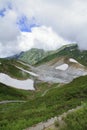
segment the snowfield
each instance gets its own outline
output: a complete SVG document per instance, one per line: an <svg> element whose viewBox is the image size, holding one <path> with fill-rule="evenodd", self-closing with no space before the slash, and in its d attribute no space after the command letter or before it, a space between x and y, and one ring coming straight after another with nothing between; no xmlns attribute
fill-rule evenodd
<svg viewBox="0 0 87 130"><path fill-rule="evenodd" d="M38 75L34 73L29 71L17 66L14 66L17 68L24 72L25 72L33 76L37 77Z"/></svg>
<svg viewBox="0 0 87 130"><path fill-rule="evenodd" d="M71 58L68 60L71 62L78 63L75 59Z"/></svg>
<svg viewBox="0 0 87 130"><path fill-rule="evenodd" d="M34 87L34 81L30 79L24 80L19 80L12 78L9 76L3 73L0 73L0 82L4 84L15 88L27 90L35 90Z"/></svg>
<svg viewBox="0 0 87 130"><path fill-rule="evenodd" d="M63 71L67 69L68 69L68 64L63 64L61 65L56 67L55 69L63 70Z"/></svg>

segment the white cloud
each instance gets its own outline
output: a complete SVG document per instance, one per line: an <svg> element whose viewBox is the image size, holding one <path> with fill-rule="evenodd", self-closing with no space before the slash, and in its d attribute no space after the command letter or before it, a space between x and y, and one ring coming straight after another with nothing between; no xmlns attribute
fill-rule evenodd
<svg viewBox="0 0 87 130"><path fill-rule="evenodd" d="M26 2L23 0L0 0L0 9L5 8L6 8L5 16L4 17L0 17L0 41L2 48L0 48L0 54L4 53L6 48L8 49L8 51L5 55L15 53L13 52L19 52L22 47L25 51L27 47L25 46L28 46L28 48L35 47L43 48L47 49L53 49L59 46L59 42L56 42L60 39L62 39L60 37L69 41L74 41L78 42L79 46L83 49L87 49L87 45L86 40L87 42L87 35L86 37L87 31L87 0L41 0L26 0ZM19 17L23 16L21 15L25 15L27 18L31 19L32 17L36 17L35 18L41 26L40 28L33 28L32 33L21 33L21 37L20 35L20 31L16 23ZM10 3L12 9L9 10L8 6L9 4L7 3ZM48 29L42 29L42 26L42 25ZM16 40L18 39L17 38L21 40L20 42ZM49 35L47 38L46 35L49 34ZM61 46L62 45L61 43L63 42L60 42ZM19 44L17 43L21 43L21 45ZM13 49L14 46L15 51ZM29 43L26 42L30 41L29 42ZM51 37L53 38L48 38ZM26 40L25 38L26 36ZM54 47L53 45L54 43Z"/></svg>
<svg viewBox="0 0 87 130"><path fill-rule="evenodd" d="M0 43L0 56L1 58L14 55L20 52L20 47L19 49L17 41L12 42L14 41L10 42L7 42L7 44L5 43Z"/></svg>
<svg viewBox="0 0 87 130"><path fill-rule="evenodd" d="M17 35L18 37L19 31L19 30L16 24L16 22L17 16L15 12L11 10L9 10L5 12L5 16L4 17L0 17L0 40L1 42L6 41L7 42L12 40L16 40Z"/></svg>
<svg viewBox="0 0 87 130"><path fill-rule="evenodd" d="M51 50L56 49L62 46L62 45L69 44L69 42L64 40L63 38L58 35L57 34L57 33L53 31L51 27L41 26L40 27L36 27L32 28L32 32L20 32L20 35L18 35L17 39L11 42L12 41L7 41L9 42L2 44L1 42L0 45L0 57L4 57L13 55L22 51L26 51L32 48L41 48L47 50Z"/></svg>
<svg viewBox="0 0 87 130"><path fill-rule="evenodd" d="M29 32L22 32L20 36L18 38L19 48L21 48L21 50L25 50L23 51L29 50L29 49L34 47L38 48L42 48L46 50L49 50L56 49L62 46L62 45L69 44L69 42L64 40L64 39L57 35L58 34L54 32L51 27L42 26L40 27L36 27L32 28L32 32L31 33Z"/></svg>

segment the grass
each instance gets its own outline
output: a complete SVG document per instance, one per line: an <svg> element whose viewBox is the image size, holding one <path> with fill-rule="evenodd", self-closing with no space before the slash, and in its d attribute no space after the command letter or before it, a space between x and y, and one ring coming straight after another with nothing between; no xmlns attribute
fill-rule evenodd
<svg viewBox="0 0 87 130"><path fill-rule="evenodd" d="M64 126L65 127L59 130L87 130L87 102L84 107L83 105L83 108L80 109L67 115L67 116L64 120L66 125Z"/></svg>
<svg viewBox="0 0 87 130"><path fill-rule="evenodd" d="M26 101L28 102L24 103L20 103L16 105L16 107L13 107L13 105L15 106L15 104L8 104L6 106L4 105L0 105L0 130L22 130L28 127L36 124L42 121L45 121L50 118L61 114L64 112L65 112L70 109L74 108L77 106L81 105L82 100L84 102L86 102L87 100L87 76L86 76L75 79L73 82L72 82L69 84L62 86L63 87L53 89L49 91L48 92L44 97L41 97L42 91L44 91L44 90L46 86L46 83L40 84L40 86L34 94L33 92L33 98ZM41 86L45 86L42 90L41 87ZM53 87L53 84L52 86L49 87ZM5 111L2 110L5 109ZM41 90L40 92L40 88ZM37 86L38 88L38 85Z"/></svg>
<svg viewBox="0 0 87 130"><path fill-rule="evenodd" d="M26 100L33 97L32 96L33 91L28 91L14 88L7 86L1 83L0 84L0 101L7 100Z"/></svg>

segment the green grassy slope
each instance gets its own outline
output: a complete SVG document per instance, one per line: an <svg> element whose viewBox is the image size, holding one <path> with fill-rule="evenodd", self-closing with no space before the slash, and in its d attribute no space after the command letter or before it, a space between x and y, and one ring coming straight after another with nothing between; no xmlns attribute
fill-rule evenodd
<svg viewBox="0 0 87 130"><path fill-rule="evenodd" d="M21 130L42 121L45 121L50 118L61 114L64 112L65 112L70 109L74 108L79 105L81 105L81 102L86 102L87 100L87 76L85 76L76 79L69 84L62 86L63 87L53 89L49 91L48 92L45 96L41 97L40 95L36 97L36 96L34 97L30 100L25 103L21 104L17 104L15 109L13 106L13 104L8 105L4 105L0 106L0 130ZM3 112L3 107L6 110L4 111ZM34 94L36 94L35 92Z"/></svg>
<svg viewBox="0 0 87 130"><path fill-rule="evenodd" d="M0 84L0 101L7 100L22 100L27 99L28 93L29 95L28 91L21 90L10 87L5 85L1 83Z"/></svg>
<svg viewBox="0 0 87 130"><path fill-rule="evenodd" d="M54 87L58 85L56 84L43 83L39 83L36 87L36 90L35 91L31 91L30 89L30 91L13 88L9 86L3 85L5 84L0 83L0 101L7 100L17 100L15 99L19 100L18 99L22 100L23 99L27 100L34 99L41 96L47 89L49 90L54 88Z"/></svg>

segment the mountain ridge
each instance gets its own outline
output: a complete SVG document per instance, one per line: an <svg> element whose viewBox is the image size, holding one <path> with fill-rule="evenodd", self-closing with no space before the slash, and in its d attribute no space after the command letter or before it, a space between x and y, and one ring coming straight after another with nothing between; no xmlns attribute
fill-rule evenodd
<svg viewBox="0 0 87 130"><path fill-rule="evenodd" d="M33 48L28 51L25 52L17 58L17 59L32 65L39 66L37 65L43 64L55 58L55 57L59 57L64 56L76 59L77 61L86 66L87 66L87 59L86 61L87 54L87 50L80 50L77 44L67 44L69 45L65 45L56 50L48 51L46 51L42 49Z"/></svg>

